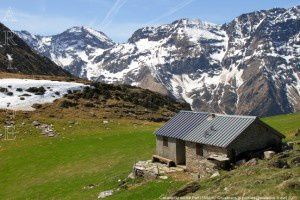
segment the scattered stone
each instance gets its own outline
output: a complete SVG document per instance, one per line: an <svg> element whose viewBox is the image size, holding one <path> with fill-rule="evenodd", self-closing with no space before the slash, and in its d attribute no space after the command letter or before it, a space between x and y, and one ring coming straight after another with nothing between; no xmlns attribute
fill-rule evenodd
<svg viewBox="0 0 300 200"><path fill-rule="evenodd" d="M53 125L43 124L41 124L41 123L37 121L33 121L32 125L36 127L36 128L41 130L41 134L49 137L53 137L57 135L57 134L53 128Z"/></svg>
<svg viewBox="0 0 300 200"><path fill-rule="evenodd" d="M275 154L275 152L273 151L265 151L264 154L264 158L267 159L271 159Z"/></svg>
<svg viewBox="0 0 300 200"><path fill-rule="evenodd" d="M0 133L0 138L3 138L4 136L4 135Z"/></svg>
<svg viewBox="0 0 300 200"><path fill-rule="evenodd" d="M106 119L105 121L104 119L103 124L108 124L109 123Z"/></svg>
<svg viewBox="0 0 300 200"><path fill-rule="evenodd" d="M200 180L201 176L201 174L199 173L191 173L192 177L192 179L196 181Z"/></svg>
<svg viewBox="0 0 300 200"><path fill-rule="evenodd" d="M287 161L280 159L272 161L269 163L270 166L278 168L289 168L289 166L287 162Z"/></svg>
<svg viewBox="0 0 300 200"><path fill-rule="evenodd" d="M135 179L136 178L133 172L129 174L128 177L130 179Z"/></svg>
<svg viewBox="0 0 300 200"><path fill-rule="evenodd" d="M54 133L50 133L49 132L48 137L54 137L56 135Z"/></svg>
<svg viewBox="0 0 300 200"><path fill-rule="evenodd" d="M246 166L254 166L258 164L258 159L257 158L253 158L251 159L244 164Z"/></svg>
<svg viewBox="0 0 300 200"><path fill-rule="evenodd" d="M292 165L298 167L296 166L300 166L300 156L298 156L293 158L292 158L290 162L291 164Z"/></svg>
<svg viewBox="0 0 300 200"><path fill-rule="evenodd" d="M94 184L89 184L89 185L84 187L83 189L92 189L97 186Z"/></svg>
<svg viewBox="0 0 300 200"><path fill-rule="evenodd" d="M294 144L296 143L293 142L288 142L287 145L291 148L289 149L293 149L294 148Z"/></svg>
<svg viewBox="0 0 300 200"><path fill-rule="evenodd" d="M210 178L212 178L220 176L220 175L219 171L216 171L216 172L212 174Z"/></svg>
<svg viewBox="0 0 300 200"><path fill-rule="evenodd" d="M164 180L168 179L168 176L159 176L159 178Z"/></svg>
<svg viewBox="0 0 300 200"><path fill-rule="evenodd" d="M282 151L285 151L283 152L288 151L289 151L293 149L290 145L287 144L289 143L284 142L282 145Z"/></svg>
<svg viewBox="0 0 300 200"><path fill-rule="evenodd" d="M236 164L238 166L244 165L246 162L246 160L244 159L237 161Z"/></svg>
<svg viewBox="0 0 300 200"><path fill-rule="evenodd" d="M109 190L101 192L100 192L98 196L98 199L102 199L108 197L108 196L112 196L113 194L113 190Z"/></svg>
<svg viewBox="0 0 300 200"><path fill-rule="evenodd" d="M133 172L135 177L142 177L146 179L155 179L159 177L160 175L164 175L169 173L180 172L184 171L184 169L183 168L175 167L169 167L165 164L156 162L154 163L150 160L146 161L140 161L136 163L133 167Z"/></svg>
<svg viewBox="0 0 300 200"><path fill-rule="evenodd" d="M193 193L197 191L197 189L198 191L200 187L199 182L195 181L193 182L191 182L181 188L173 194L170 196L175 197L182 197L190 193Z"/></svg>
<svg viewBox="0 0 300 200"><path fill-rule="evenodd" d="M39 126L40 124L41 123L37 121L33 121L32 124L34 126Z"/></svg>

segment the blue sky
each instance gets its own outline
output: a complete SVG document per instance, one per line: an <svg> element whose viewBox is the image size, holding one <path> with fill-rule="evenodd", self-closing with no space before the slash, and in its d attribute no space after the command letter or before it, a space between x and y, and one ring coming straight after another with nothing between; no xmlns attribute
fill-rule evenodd
<svg viewBox="0 0 300 200"><path fill-rule="evenodd" d="M12 29L17 30L27 30L35 34L48 35L59 33L73 26L79 26L84 25L104 32L115 41L120 42L126 41L135 30L144 26L164 24L182 18L200 19L204 21L220 24L230 21L241 14L253 11L278 7L288 8L296 5L300 5L300 0L0 0L0 21Z"/></svg>

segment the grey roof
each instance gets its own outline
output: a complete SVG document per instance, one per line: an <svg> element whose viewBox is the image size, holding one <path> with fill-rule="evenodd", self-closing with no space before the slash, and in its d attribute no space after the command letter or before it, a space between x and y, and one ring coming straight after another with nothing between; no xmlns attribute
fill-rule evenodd
<svg viewBox="0 0 300 200"><path fill-rule="evenodd" d="M207 119L208 115L207 113L200 113L184 111L181 111L171 119L162 127L158 130L156 131L156 135L167 136L175 138L182 139L190 132L196 128L200 123Z"/></svg>
<svg viewBox="0 0 300 200"><path fill-rule="evenodd" d="M247 116L227 115L215 114L215 118L211 118L211 113L200 112L180 111L176 116L166 123L163 127L156 131L156 135L165 136L180 139L187 141L205 144L209 145L222 147L226 147L238 136L251 124L258 118L254 116Z"/></svg>

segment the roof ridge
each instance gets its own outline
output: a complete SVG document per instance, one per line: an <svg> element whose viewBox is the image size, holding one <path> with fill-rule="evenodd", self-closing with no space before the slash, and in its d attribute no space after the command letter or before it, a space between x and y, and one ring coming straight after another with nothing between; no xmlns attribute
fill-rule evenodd
<svg viewBox="0 0 300 200"><path fill-rule="evenodd" d="M182 110L179 112L185 113L183 112L189 113L193 113L198 114L196 113L203 114L215 114L218 118L218 116L227 117L235 117L246 118L250 118L254 119L259 117L255 116L241 115L236 115L222 114L210 112L204 112L192 111Z"/></svg>

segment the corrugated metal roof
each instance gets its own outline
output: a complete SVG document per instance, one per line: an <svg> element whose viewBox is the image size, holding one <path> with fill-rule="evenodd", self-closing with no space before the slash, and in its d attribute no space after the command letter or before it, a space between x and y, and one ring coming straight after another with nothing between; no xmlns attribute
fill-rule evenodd
<svg viewBox="0 0 300 200"><path fill-rule="evenodd" d="M208 115L208 113L199 113L195 112L181 111L170 120L162 127L157 131L156 130L156 135L171 137L179 139L182 139L189 133L194 129L203 121L207 119Z"/></svg>
<svg viewBox="0 0 300 200"><path fill-rule="evenodd" d="M206 120L206 121L201 123L184 137L183 140L216 146L222 147L226 147L253 122L257 118L253 117L230 116L221 115L221 116L216 115L216 117L210 120Z"/></svg>
<svg viewBox="0 0 300 200"><path fill-rule="evenodd" d="M252 116L223 115L217 114L213 114L216 116L211 118L212 114L208 113L200 112L182 111L173 118L168 122L160 129L156 133L156 135L165 136L180 139L187 141L200 143L214 146L225 147L227 146L239 135L253 122L255 121L256 117Z"/></svg>

